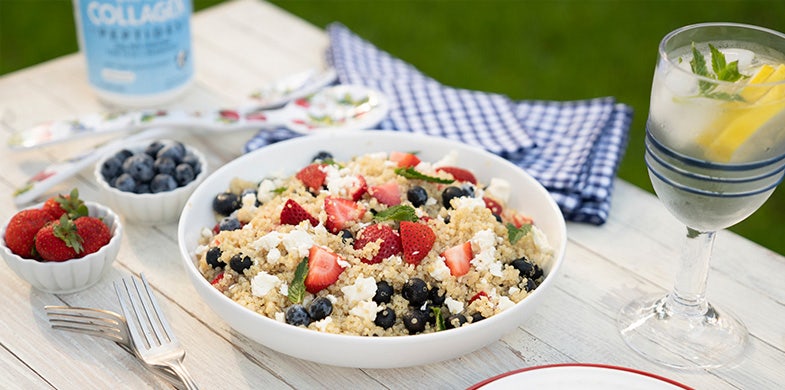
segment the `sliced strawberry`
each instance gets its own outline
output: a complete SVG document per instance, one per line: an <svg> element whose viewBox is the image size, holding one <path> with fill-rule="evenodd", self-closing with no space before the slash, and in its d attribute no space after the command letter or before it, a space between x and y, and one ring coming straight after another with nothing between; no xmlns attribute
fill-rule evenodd
<svg viewBox="0 0 785 390"><path fill-rule="evenodd" d="M477 180L473 173L465 169L456 167L449 166L437 167L436 170L439 171L446 172L452 175L455 180L463 182L469 182L473 184L477 184Z"/></svg>
<svg viewBox="0 0 785 390"><path fill-rule="evenodd" d="M380 248L376 255L369 259L362 259L363 263L374 264L378 263L391 256L398 255L402 252L401 238L390 226L382 224L374 224L365 228L358 233L353 245L355 249L363 249L368 243L380 240Z"/></svg>
<svg viewBox="0 0 785 390"><path fill-rule="evenodd" d="M223 278L224 277L224 273L222 272L215 276L215 277L210 283L212 284L210 285L215 285L219 283Z"/></svg>
<svg viewBox="0 0 785 390"><path fill-rule="evenodd" d="M418 265L423 258L425 258L433 246L436 236L432 229L427 225L420 223L405 221L401 221L399 226L404 262L411 264Z"/></svg>
<svg viewBox="0 0 785 390"><path fill-rule="evenodd" d="M329 196L324 199L324 209L327 215L327 219L325 225L330 232L335 234L339 232L346 226L348 222L359 219L365 212L364 208L351 200Z"/></svg>
<svg viewBox="0 0 785 390"><path fill-rule="evenodd" d="M533 223L533 219L531 217L521 214L514 210L506 210L502 216L503 220L512 223L517 229L524 225Z"/></svg>
<svg viewBox="0 0 785 390"><path fill-rule="evenodd" d="M348 192L350 197L353 201L358 201L368 190L367 184L365 179L362 175L358 175L354 185L352 187Z"/></svg>
<svg viewBox="0 0 785 390"><path fill-rule="evenodd" d="M474 301L483 297L488 297L488 295L485 291L481 291L472 296L468 302L470 304Z"/></svg>
<svg viewBox="0 0 785 390"><path fill-rule="evenodd" d="M307 166L298 172L295 176L298 179L307 187L312 191L317 192L321 189L325 181L326 173L322 169L322 165L314 163Z"/></svg>
<svg viewBox="0 0 785 390"><path fill-rule="evenodd" d="M298 203L292 199L288 199L283 208L280 214L280 218L281 224L292 225L297 225L304 220L308 220L312 226L318 225L319 221L307 211Z"/></svg>
<svg viewBox="0 0 785 390"><path fill-rule="evenodd" d="M308 292L314 294L331 285L337 281L344 268L338 262L340 256L322 247L314 245L310 249L308 261L308 272L304 282L305 287Z"/></svg>
<svg viewBox="0 0 785 390"><path fill-rule="evenodd" d="M411 153L402 152L396 151L392 151L389 156L389 160L397 163L398 167L413 167L418 165L421 160L415 155Z"/></svg>
<svg viewBox="0 0 785 390"><path fill-rule="evenodd" d="M470 241L465 243L452 247L444 251L441 255L445 260L446 265L450 268L451 274L454 276L461 276L466 274L470 268L470 262L473 257L473 254Z"/></svg>
<svg viewBox="0 0 785 390"><path fill-rule="evenodd" d="M397 183L398 182L392 181L378 186L371 186L368 190L369 194L378 200L379 202L388 206L393 206L397 205L401 203L401 193Z"/></svg>
<svg viewBox="0 0 785 390"><path fill-rule="evenodd" d="M235 122L239 120L240 116L240 115L237 111L233 110L223 109L225 110L220 110L219 113L220 118L226 121L231 122Z"/></svg>
<svg viewBox="0 0 785 390"><path fill-rule="evenodd" d="M500 203L493 199L488 197L483 197L483 200L485 204L486 208L490 209L492 213L496 215L501 216L503 211L503 208Z"/></svg>

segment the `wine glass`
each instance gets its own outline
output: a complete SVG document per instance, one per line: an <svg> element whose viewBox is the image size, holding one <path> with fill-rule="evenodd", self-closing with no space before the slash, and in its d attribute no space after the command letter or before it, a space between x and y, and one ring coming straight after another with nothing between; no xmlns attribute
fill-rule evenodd
<svg viewBox="0 0 785 390"><path fill-rule="evenodd" d="M667 295L638 299L623 307L618 318L618 325L625 342L637 352L658 363L677 368L716 368L739 360L746 348L748 333L742 322L731 314L708 303L705 296L711 253L716 231L727 228L745 219L762 205L782 179L785 171L785 34L760 27L731 23L705 23L683 27L670 33L661 41L652 87L650 111L647 123L645 159L654 190L669 211L686 226L686 242L674 287Z"/></svg>

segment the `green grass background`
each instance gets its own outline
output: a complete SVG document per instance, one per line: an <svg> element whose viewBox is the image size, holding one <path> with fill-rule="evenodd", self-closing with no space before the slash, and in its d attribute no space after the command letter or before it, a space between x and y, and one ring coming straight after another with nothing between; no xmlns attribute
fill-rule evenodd
<svg viewBox="0 0 785 390"><path fill-rule="evenodd" d="M636 109L629 145L619 172L620 177L651 192L651 187L643 160L643 136L657 45L664 35L677 27L698 22L725 21L750 23L785 32L785 0L674 1L594 0L512 1L412 1L308 0L288 1L272 0L275 4L321 27L337 20L386 51L413 64L423 72L446 84L458 87L503 93L514 99L574 100L611 95ZM63 0L0 0L0 75L77 51L71 1ZM785 189L779 188L760 210L732 230L785 255L783 217L785 213ZM193 0L195 9L200 10L221 2L217 0Z"/></svg>

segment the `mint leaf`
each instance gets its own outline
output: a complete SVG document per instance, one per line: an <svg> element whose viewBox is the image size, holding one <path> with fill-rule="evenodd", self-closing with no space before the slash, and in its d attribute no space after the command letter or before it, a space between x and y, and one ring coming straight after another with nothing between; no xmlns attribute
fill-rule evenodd
<svg viewBox="0 0 785 390"><path fill-rule="evenodd" d="M374 216L374 220L381 221L391 220L396 221L408 221L415 222L419 220L413 207L406 205L396 205L379 212Z"/></svg>
<svg viewBox="0 0 785 390"><path fill-rule="evenodd" d="M516 244L519 240L527 235L531 230L531 224L524 224L519 228L512 224L508 222L506 226L508 230L508 239L511 244Z"/></svg>
<svg viewBox="0 0 785 390"><path fill-rule="evenodd" d="M280 187L273 189L271 192L278 194L281 194L287 190L287 188L285 187Z"/></svg>
<svg viewBox="0 0 785 390"><path fill-rule="evenodd" d="M738 61L734 61L730 63L726 63L725 55L719 50L711 44L708 44L712 58L712 68L718 80L725 81L734 82L743 77L738 70Z"/></svg>
<svg viewBox="0 0 785 390"><path fill-rule="evenodd" d="M442 315L441 310L439 307L431 307L433 313L435 318L436 326L437 331L442 331L446 329L446 327L444 319Z"/></svg>
<svg viewBox="0 0 785 390"><path fill-rule="evenodd" d="M396 168L395 173L408 179L422 180L427 182L431 182L443 184L450 184L455 181L452 179L445 179L437 177L429 176L422 173L411 167L406 168Z"/></svg>
<svg viewBox="0 0 785 390"><path fill-rule="evenodd" d="M690 62L691 68L694 74L705 77L713 78L709 72L707 66L705 58L701 52L697 50L694 41L692 44L692 51L693 57ZM712 90L716 85L710 82L703 80L699 80L699 88L702 95L704 95Z"/></svg>
<svg viewBox="0 0 785 390"><path fill-rule="evenodd" d="M706 97L719 100L732 101L741 101L741 102L745 101L744 98L737 94L731 94L724 92L710 92L705 94Z"/></svg>
<svg viewBox="0 0 785 390"><path fill-rule="evenodd" d="M308 272L308 258L306 257L299 263L295 271L294 277L288 289L288 297L289 301L295 304L302 302L305 292L305 287L304 282Z"/></svg>

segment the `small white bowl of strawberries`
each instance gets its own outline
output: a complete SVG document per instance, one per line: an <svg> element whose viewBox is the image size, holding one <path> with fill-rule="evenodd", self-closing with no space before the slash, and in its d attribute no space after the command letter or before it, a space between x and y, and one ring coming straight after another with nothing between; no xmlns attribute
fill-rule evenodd
<svg viewBox="0 0 785 390"><path fill-rule="evenodd" d="M0 253L9 267L38 290L56 294L72 293L83 290L97 283L110 267L119 252L123 229L119 217L110 209L100 204L79 199L78 192L75 188L70 194L54 196L43 203L17 212L5 223L0 231L1 246Z"/></svg>

